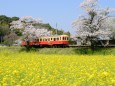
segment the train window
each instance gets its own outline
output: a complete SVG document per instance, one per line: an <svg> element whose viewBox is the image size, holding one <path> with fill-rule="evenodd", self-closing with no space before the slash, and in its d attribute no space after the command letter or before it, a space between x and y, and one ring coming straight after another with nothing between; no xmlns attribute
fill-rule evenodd
<svg viewBox="0 0 115 86"><path fill-rule="evenodd" d="M56 39L59 40L59 38Z"/></svg>
<svg viewBox="0 0 115 86"><path fill-rule="evenodd" d="M42 39L39 40L42 41Z"/></svg>
<svg viewBox="0 0 115 86"><path fill-rule="evenodd" d="M52 38L51 39L52 41Z"/></svg>
<svg viewBox="0 0 115 86"><path fill-rule="evenodd" d="M66 40L66 37L64 37L64 40Z"/></svg>
<svg viewBox="0 0 115 86"><path fill-rule="evenodd" d="M66 39L67 41L67 37L65 37Z"/></svg>
<svg viewBox="0 0 115 86"><path fill-rule="evenodd" d="M50 38L48 38L48 41L50 41Z"/></svg>
<svg viewBox="0 0 115 86"><path fill-rule="evenodd" d="M61 41L61 36L60 39Z"/></svg>
<svg viewBox="0 0 115 86"><path fill-rule="evenodd" d="M63 39L64 40L65 40L64 36Z"/></svg>
<svg viewBox="0 0 115 86"><path fill-rule="evenodd" d="M54 41L56 41L56 38L54 38Z"/></svg>
<svg viewBox="0 0 115 86"><path fill-rule="evenodd" d="M39 39L36 40L39 41Z"/></svg>
<svg viewBox="0 0 115 86"><path fill-rule="evenodd" d="M66 41L66 36L65 39Z"/></svg>
<svg viewBox="0 0 115 86"><path fill-rule="evenodd" d="M69 40L68 36L67 39L68 40Z"/></svg>

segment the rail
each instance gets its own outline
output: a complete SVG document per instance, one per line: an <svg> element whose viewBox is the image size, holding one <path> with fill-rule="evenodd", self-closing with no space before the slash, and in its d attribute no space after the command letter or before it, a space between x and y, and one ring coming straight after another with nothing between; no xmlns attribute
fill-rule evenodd
<svg viewBox="0 0 115 86"><path fill-rule="evenodd" d="M89 48L91 46L87 45L68 45L68 47L70 47L75 48L73 47L80 48ZM98 45L95 47L99 47L108 48L115 48L115 45L101 46L103 45Z"/></svg>

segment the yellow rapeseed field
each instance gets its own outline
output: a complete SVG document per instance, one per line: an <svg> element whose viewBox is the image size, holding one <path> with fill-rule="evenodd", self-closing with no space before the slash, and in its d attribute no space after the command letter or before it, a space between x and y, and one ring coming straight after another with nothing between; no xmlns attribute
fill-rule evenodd
<svg viewBox="0 0 115 86"><path fill-rule="evenodd" d="M115 56L111 55L106 56L100 55L89 55L91 56L85 55L45 55L32 52L28 53L26 52L16 53L18 52L12 53L14 52L3 51L5 52L0 52L0 86L115 86Z"/></svg>

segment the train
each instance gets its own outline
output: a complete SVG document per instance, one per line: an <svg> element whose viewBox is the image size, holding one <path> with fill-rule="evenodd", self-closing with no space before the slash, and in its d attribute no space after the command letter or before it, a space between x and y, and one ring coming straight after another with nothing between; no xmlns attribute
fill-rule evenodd
<svg viewBox="0 0 115 86"><path fill-rule="evenodd" d="M33 47L67 47L69 44L69 36L67 35L56 35L54 36L42 36L37 38L33 41L23 41L21 42L21 46L23 46L28 47L26 46Z"/></svg>

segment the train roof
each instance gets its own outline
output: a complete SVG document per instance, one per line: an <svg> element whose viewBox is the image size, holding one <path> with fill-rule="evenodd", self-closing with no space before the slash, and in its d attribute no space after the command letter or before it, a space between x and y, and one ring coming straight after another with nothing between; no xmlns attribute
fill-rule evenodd
<svg viewBox="0 0 115 86"><path fill-rule="evenodd" d="M55 37L60 37L67 36L68 38L68 35L54 35L50 36L41 36L37 38L44 38Z"/></svg>

